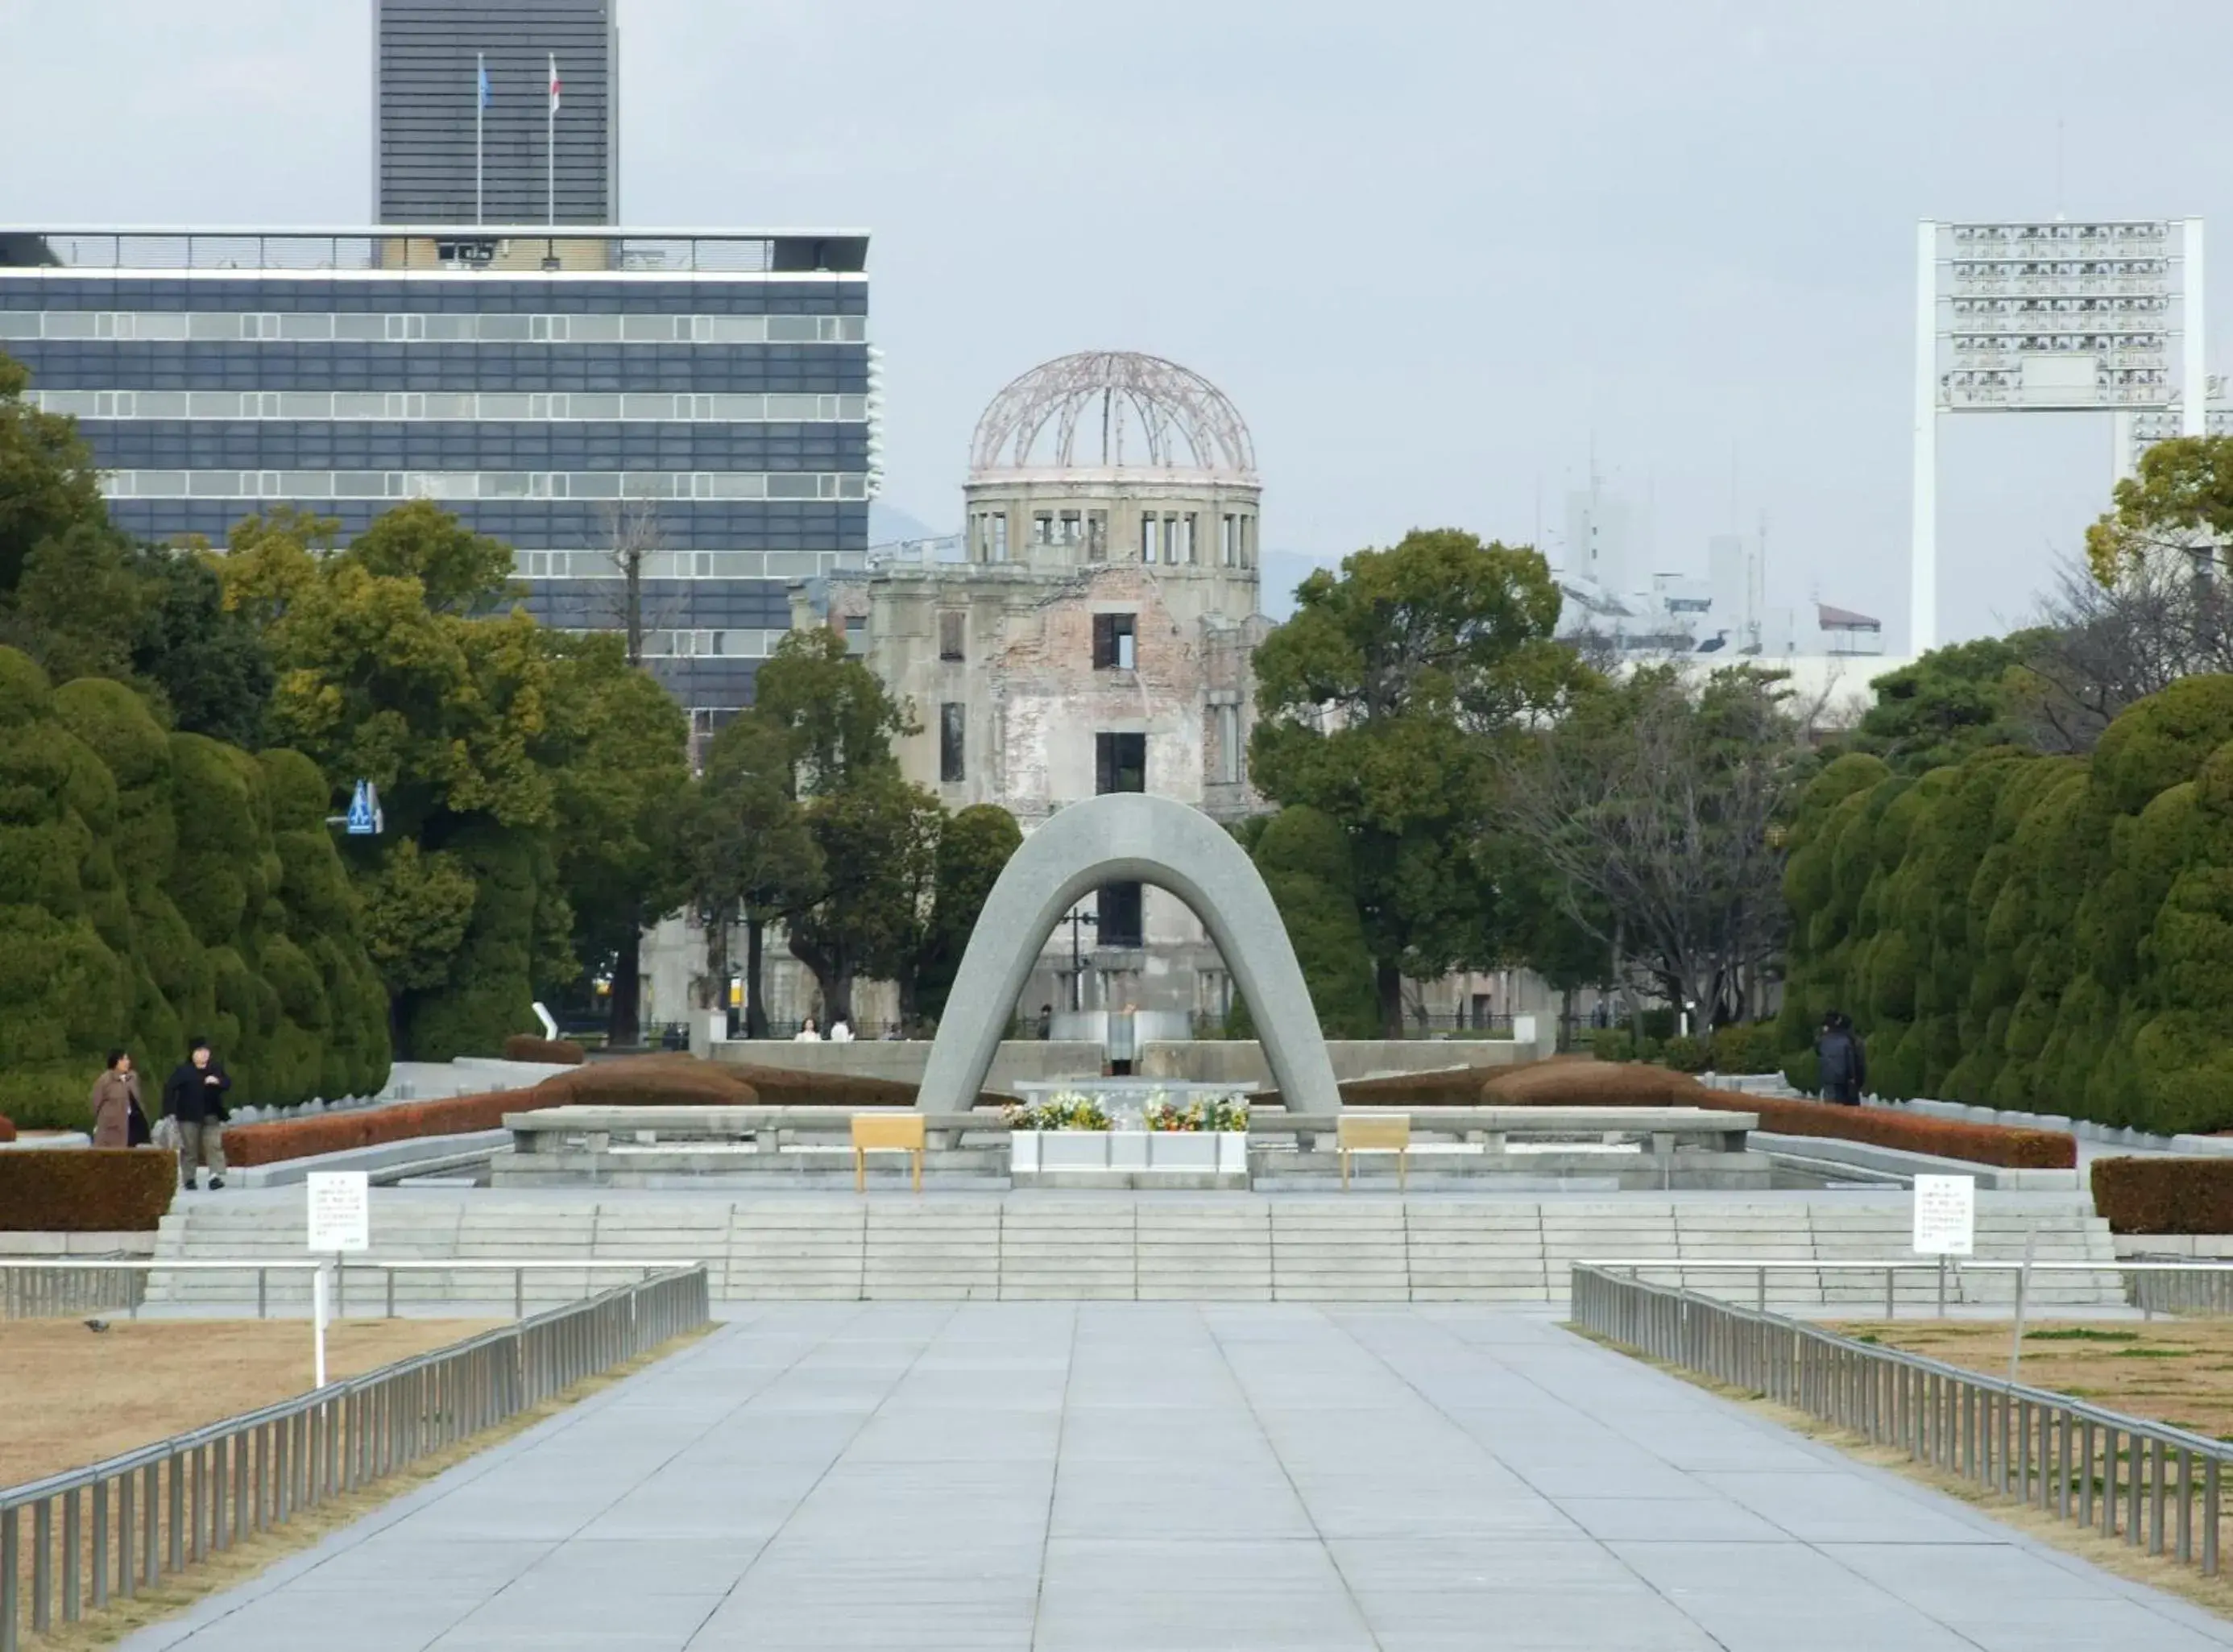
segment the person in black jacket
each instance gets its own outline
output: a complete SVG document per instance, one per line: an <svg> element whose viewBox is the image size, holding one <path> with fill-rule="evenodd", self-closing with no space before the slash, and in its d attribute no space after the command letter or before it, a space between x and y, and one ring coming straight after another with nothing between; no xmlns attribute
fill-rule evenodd
<svg viewBox="0 0 2233 1652"><path fill-rule="evenodd" d="M229 1110L225 1098L232 1081L214 1057L208 1039L197 1036L190 1040L188 1059L173 1070L163 1086L162 1112L175 1122L181 1183L187 1191L195 1187L197 1163L209 1167L211 1189L223 1188L225 1167L222 1147L222 1128Z"/></svg>
<svg viewBox="0 0 2233 1652"><path fill-rule="evenodd" d="M1847 1016L1834 1010L1827 1014L1815 1047L1819 1066L1819 1078L1824 1100L1839 1104L1858 1106L1866 1082L1865 1050Z"/></svg>

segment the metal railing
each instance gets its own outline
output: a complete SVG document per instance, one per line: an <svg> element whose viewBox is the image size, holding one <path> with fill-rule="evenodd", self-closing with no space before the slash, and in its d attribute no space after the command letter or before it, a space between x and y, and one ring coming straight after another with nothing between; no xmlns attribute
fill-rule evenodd
<svg viewBox="0 0 2233 1652"><path fill-rule="evenodd" d="M0 1321L52 1317L66 1317L121 1311L135 1315L145 1296L145 1272L101 1265L116 1259L72 1259L22 1269L0 1261Z"/></svg>
<svg viewBox="0 0 2233 1652"><path fill-rule="evenodd" d="M1572 1321L1583 1329L1643 1354L1797 1410L1985 1489L2158 1556L2168 1553L2213 1577L2218 1573L2222 1486L2233 1446L1898 1350L1862 1343L1794 1319L1646 1282L1605 1264L1576 1264L1572 1273Z"/></svg>
<svg viewBox="0 0 2233 1652"><path fill-rule="evenodd" d="M2127 1280L2127 1300L2148 1315L2233 1315L2233 1264L2212 1265L2203 1259L2167 1257L2133 1259L2145 1265L2132 1271Z"/></svg>
<svg viewBox="0 0 2233 1652"><path fill-rule="evenodd" d="M413 1273L511 1275L514 1317L525 1315L525 1281L530 1275L558 1273L583 1275L585 1292L594 1275L645 1274L701 1266L702 1259L380 1259L362 1255L332 1259L0 1259L0 1318L57 1317L119 1308L135 1318L146 1301L147 1276L153 1274L254 1274L257 1318L270 1317L272 1276L303 1280L302 1304L310 1302L309 1278L323 1269L334 1280L333 1317L347 1317L349 1278L371 1273L382 1276L384 1317L396 1317L398 1276ZM12 1312L16 1301L55 1304L37 1312ZM118 1282L104 1288L101 1278Z"/></svg>
<svg viewBox="0 0 2233 1652"><path fill-rule="evenodd" d="M709 1320L708 1278L701 1265L613 1288L583 1301L77 1470L0 1491L0 1652L17 1652L21 1633L46 1634L175 1573L520 1414L576 1382L644 1353Z"/></svg>
<svg viewBox="0 0 2233 1652"><path fill-rule="evenodd" d="M1901 1302L1935 1301L1937 1315L1943 1317L1950 1304L1975 1305L1985 1298L1969 1294L1969 1283L2006 1277L2011 1295L2024 1278L2115 1276L2124 1301L2151 1318L2155 1314L2233 1312L2233 1260L2139 1257L2113 1260L1929 1259L1873 1259L1659 1258L1590 1259L1574 1266L1621 1272L1636 1278L1646 1273L1675 1275L1675 1288L1689 1292L1693 1278L1732 1279L1732 1291L1695 1292L1720 1300L1740 1291L1748 1291L1755 1311L1767 1310L1770 1279L1781 1274L1852 1274L1871 1282L1881 1277L1885 1317L1896 1317ZM1903 1281L1919 1281L1919 1293L1903 1296L1898 1287ZM1842 1299L1839 1305L1864 1305L1857 1296Z"/></svg>

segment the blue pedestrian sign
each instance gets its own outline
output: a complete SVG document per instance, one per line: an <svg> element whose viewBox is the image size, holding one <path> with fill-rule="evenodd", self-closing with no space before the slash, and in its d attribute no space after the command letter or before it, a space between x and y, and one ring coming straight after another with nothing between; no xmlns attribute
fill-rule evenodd
<svg viewBox="0 0 2233 1652"><path fill-rule="evenodd" d="M355 784L353 798L346 816L346 831L349 836L374 836L379 833L382 824L376 789L372 783L360 778Z"/></svg>

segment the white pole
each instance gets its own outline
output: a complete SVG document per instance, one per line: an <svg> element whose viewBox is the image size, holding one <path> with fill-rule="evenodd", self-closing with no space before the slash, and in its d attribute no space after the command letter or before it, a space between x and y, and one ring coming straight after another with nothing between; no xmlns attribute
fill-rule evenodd
<svg viewBox="0 0 2233 1652"><path fill-rule="evenodd" d="M326 1332L328 1311L328 1274L322 1264L313 1273L314 1365L314 1388L322 1389L327 1384Z"/></svg>
<svg viewBox="0 0 2233 1652"><path fill-rule="evenodd" d="M2183 222L2182 310L2184 388L2181 412L2180 435L2197 438L2206 433L2206 405L2208 385L2205 344L2204 220L2191 217Z"/></svg>
<svg viewBox="0 0 2233 1652"><path fill-rule="evenodd" d="M1917 319L1911 517L1910 653L1918 655L1937 646L1936 476L1937 402L1936 287L1937 224L1926 219L1918 224L1917 278Z"/></svg>
<svg viewBox="0 0 2233 1652"><path fill-rule="evenodd" d="M476 115L476 224L485 222L483 192L483 127L486 99L483 88L486 86L485 53L477 54L477 76L475 88Z"/></svg>
<svg viewBox="0 0 2233 1652"><path fill-rule="evenodd" d="M547 222L555 227L555 121L557 111L557 97L546 95ZM556 81L555 56L551 61L551 78Z"/></svg>

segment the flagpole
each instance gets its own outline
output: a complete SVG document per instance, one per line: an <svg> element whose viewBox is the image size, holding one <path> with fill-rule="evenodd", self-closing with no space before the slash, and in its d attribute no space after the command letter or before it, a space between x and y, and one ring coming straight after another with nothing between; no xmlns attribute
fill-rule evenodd
<svg viewBox="0 0 2233 1652"><path fill-rule="evenodd" d="M477 54L476 110L476 225L484 223L483 165L483 127L486 99L486 77L485 53Z"/></svg>
<svg viewBox="0 0 2233 1652"><path fill-rule="evenodd" d="M551 94L547 101L546 138L547 195L547 221L555 228L555 120L557 110L556 56L551 59Z"/></svg>

